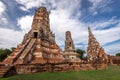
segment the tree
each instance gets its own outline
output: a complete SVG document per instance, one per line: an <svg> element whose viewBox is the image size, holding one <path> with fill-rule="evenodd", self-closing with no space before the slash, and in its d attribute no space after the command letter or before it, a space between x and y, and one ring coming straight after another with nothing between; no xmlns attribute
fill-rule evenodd
<svg viewBox="0 0 120 80"><path fill-rule="evenodd" d="M7 56L8 55L12 52L11 50L6 48L7 49L0 49L0 61L3 61Z"/></svg>
<svg viewBox="0 0 120 80"><path fill-rule="evenodd" d="M17 48L13 47L11 48L12 52Z"/></svg>
<svg viewBox="0 0 120 80"><path fill-rule="evenodd" d="M120 56L120 52L115 54L117 55L115 56Z"/></svg>
<svg viewBox="0 0 120 80"><path fill-rule="evenodd" d="M84 59L86 58L84 57L85 51L80 49L76 49L76 51L78 54L79 58L83 60Z"/></svg>

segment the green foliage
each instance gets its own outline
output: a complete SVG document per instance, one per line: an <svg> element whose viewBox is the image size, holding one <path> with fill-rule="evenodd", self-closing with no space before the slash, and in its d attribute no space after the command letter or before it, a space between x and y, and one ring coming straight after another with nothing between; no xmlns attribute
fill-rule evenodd
<svg viewBox="0 0 120 80"><path fill-rule="evenodd" d="M0 78L0 80L120 80L120 74L119 76L120 70L120 66L110 66L105 70L91 70L85 71L71 72L47 72L32 74L25 74L17 75L5 78Z"/></svg>
<svg viewBox="0 0 120 80"><path fill-rule="evenodd" d="M6 48L7 49L0 49L0 61L3 61L7 56L8 55L12 52L11 50Z"/></svg>
<svg viewBox="0 0 120 80"><path fill-rule="evenodd" d="M120 53L117 53L116 56L120 56Z"/></svg>
<svg viewBox="0 0 120 80"><path fill-rule="evenodd" d="M83 60L84 59L86 58L84 57L85 51L80 49L76 49L76 51L78 54L79 58Z"/></svg>

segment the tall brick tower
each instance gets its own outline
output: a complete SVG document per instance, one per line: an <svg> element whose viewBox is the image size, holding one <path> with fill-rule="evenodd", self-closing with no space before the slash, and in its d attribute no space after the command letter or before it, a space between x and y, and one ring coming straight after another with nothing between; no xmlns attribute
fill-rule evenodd
<svg viewBox="0 0 120 80"><path fill-rule="evenodd" d="M88 31L89 35L88 44L87 51L88 57L88 61L96 61L94 60L106 61L108 59L106 54L103 48L101 47L99 43L94 36L90 28L88 26Z"/></svg>
<svg viewBox="0 0 120 80"><path fill-rule="evenodd" d="M18 45L18 47L14 50L12 54L7 57L3 62L3 63L8 64L15 64L13 65L20 64L34 64L38 63L42 64L47 63L57 63L62 61L62 52L60 48L58 46L55 41L55 35L51 32L50 28L49 19L49 13L45 7L40 7L40 8L36 10L34 16L32 25L32 29L26 34L25 35L22 43Z"/></svg>

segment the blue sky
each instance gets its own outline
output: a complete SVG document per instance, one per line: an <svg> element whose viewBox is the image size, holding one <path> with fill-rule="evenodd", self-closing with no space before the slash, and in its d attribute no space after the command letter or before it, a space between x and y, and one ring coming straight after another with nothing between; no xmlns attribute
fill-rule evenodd
<svg viewBox="0 0 120 80"><path fill-rule="evenodd" d="M62 48L64 48L65 34L66 31L71 31L72 36L76 48L80 48L86 50L88 41L88 31L87 29L89 25L92 30L92 31L96 38L100 43L103 48L105 49L106 53L110 54L114 54L118 52L120 52L120 7L120 0L8 0L0 0L0 48L8 48L15 47L22 42L22 41L24 34L28 32L31 28L31 26L35 9L39 8L41 6L45 6L48 10L50 13L50 25L51 29L56 36L56 41L58 45Z"/></svg>

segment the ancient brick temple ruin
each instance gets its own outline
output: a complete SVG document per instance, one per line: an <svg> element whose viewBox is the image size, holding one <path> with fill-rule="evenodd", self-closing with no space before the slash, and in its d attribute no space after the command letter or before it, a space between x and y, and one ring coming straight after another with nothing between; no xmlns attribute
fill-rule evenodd
<svg viewBox="0 0 120 80"><path fill-rule="evenodd" d="M34 14L33 22L31 28L31 30L26 34L25 35L22 43L18 45L16 49L2 62L0 64L0 77L2 77L14 74L24 74L31 73L46 72L65 71L75 71L86 70L103 69L107 67L107 65L100 64L102 63L102 62L97 66L92 66L94 65L90 63L89 60L94 60L99 59L103 60L103 61L107 59L104 50L99 44L96 40L91 31L89 27L89 35L88 54L88 61L84 61L77 58L77 54L75 51L73 40L72 40L70 31L67 31L66 34L65 47L65 51L62 51L56 43L55 40L55 35L51 32L50 27L49 17L49 13L46 9L45 7L41 7L35 11L35 16ZM106 64L105 62L104 64Z"/></svg>

